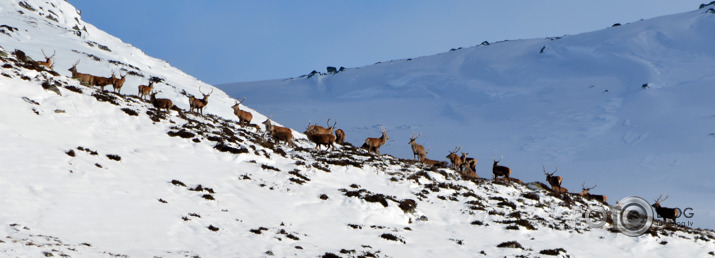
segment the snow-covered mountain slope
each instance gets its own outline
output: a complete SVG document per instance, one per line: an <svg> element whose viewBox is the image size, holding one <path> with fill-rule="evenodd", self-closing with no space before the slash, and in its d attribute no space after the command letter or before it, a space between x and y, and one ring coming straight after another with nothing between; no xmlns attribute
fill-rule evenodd
<svg viewBox="0 0 715 258"><path fill-rule="evenodd" d="M416 163L384 155L374 155L347 145L328 152L316 152L304 136L296 132L296 148L271 142L256 127L241 128L229 107L236 101L216 89L202 115L188 114L185 93L198 95L198 86L205 91L215 89L83 22L74 8L62 0L26 0L0 3L0 109L2 144L0 159L0 256L19 257L57 256L66 257L235 257L290 256L307 257L506 256L538 256L552 254L562 256L704 256L715 253L715 232L676 226L656 226L643 236L629 237L609 230L610 226L590 228L582 217L584 210L602 208L602 204L573 195L556 196L537 183L524 184L481 179L460 180L452 169L428 169ZM128 77L121 95L81 85L65 70L81 59L78 70L108 77L112 69L139 74ZM136 86L147 82L152 76L164 79L156 87L162 97L171 98L178 108L165 112L136 97ZM21 58L17 49L38 60L43 50L57 49L57 75ZM255 124L266 117L253 111Z"/></svg>
<svg viewBox="0 0 715 258"><path fill-rule="evenodd" d="M442 159L457 146L478 159L477 174L490 176L491 159L504 157L502 163L511 166L516 177L530 181L542 179L541 167L558 167L566 187L578 190L581 183L598 184L598 191L615 201L636 194L652 201L661 193L671 194L670 206L694 208L696 214L688 220L701 227L715 228L715 208L710 200L715 198L715 105L715 49L711 46L715 39L715 15L712 4L690 12L655 18L576 35L541 39L513 40L456 49L442 54L411 59L383 62L363 67L346 69L335 74L317 74L288 79L218 85L232 96L246 96L252 107L266 114L273 114L291 127L304 128L309 121L321 123L329 118L337 119L338 127L346 131L348 141L361 145L365 138L379 136L379 126L385 126L391 139L382 150L399 157L412 157L408 139L414 133L423 133L418 142L430 148L429 158Z"/></svg>

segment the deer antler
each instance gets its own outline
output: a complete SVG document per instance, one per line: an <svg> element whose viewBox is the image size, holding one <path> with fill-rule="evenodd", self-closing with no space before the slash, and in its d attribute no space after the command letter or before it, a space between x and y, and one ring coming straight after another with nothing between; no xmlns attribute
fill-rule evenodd
<svg viewBox="0 0 715 258"><path fill-rule="evenodd" d="M659 198L656 200L654 201L657 203L663 202L664 201L668 199L670 197L666 195L667 196L663 199L662 200L663 194L660 194Z"/></svg>
<svg viewBox="0 0 715 258"><path fill-rule="evenodd" d="M542 165L542 170L545 174L549 176L553 176L557 171L558 170L558 166L556 166L556 169L551 173L546 172L545 168L546 167Z"/></svg>
<svg viewBox="0 0 715 258"><path fill-rule="evenodd" d="M450 154L455 154L460 151L462 146L458 146L460 147L455 147L455 150L451 151L450 150Z"/></svg>

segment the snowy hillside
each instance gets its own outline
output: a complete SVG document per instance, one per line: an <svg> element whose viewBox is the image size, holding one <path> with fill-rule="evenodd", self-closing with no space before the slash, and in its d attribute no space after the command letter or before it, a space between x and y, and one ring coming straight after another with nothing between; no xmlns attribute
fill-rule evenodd
<svg viewBox="0 0 715 258"><path fill-rule="evenodd" d="M542 184L482 179L462 180L453 169L429 167L387 155L374 155L346 144L330 152L313 150L314 145L296 131L296 148L265 139L263 128L240 127L230 107L236 102L228 95L83 22L73 7L61 0L0 1L0 132L3 144L0 153L0 256L17 257L289 257L405 257L544 256L607 256L690 257L715 255L715 231L659 224L640 237L629 237L612 230L612 224L592 229L583 218L584 210L603 208L601 203L569 194L555 195ZM112 71L129 74L121 95L82 84L67 71L79 58L78 71L108 77ZM150 103L137 97L137 85L147 84L151 76L163 80L154 87L161 92L156 96L171 99L177 107L167 111L156 110ZM214 89L203 115L189 113L187 95L199 95L199 87L205 92ZM56 52L54 72L38 66L21 53L40 61L43 52ZM246 104L259 105L259 97L249 95ZM257 125L267 118L251 110ZM486 169L480 169L481 176L489 177ZM280 122L290 117L276 114ZM389 126L390 134L401 129Z"/></svg>
<svg viewBox="0 0 715 258"><path fill-rule="evenodd" d="M328 118L338 119L338 127L346 131L348 141L359 145L368 137L379 137L379 126L386 126L391 139L383 149L387 153L404 158L413 156L407 138L414 133L422 133L419 143L431 148L429 158L444 160L449 151L458 146L478 159L477 174L489 177L492 158L504 157L503 163L511 166L516 177L530 181L542 180L541 166L558 166L566 187L578 189L581 183L598 184L598 191L615 201L633 194L651 200L663 192L671 195L670 204L681 208L692 207L696 214L688 220L698 227L715 228L715 209L711 200L715 198L715 112L715 48L711 47L715 39L715 15L712 4L689 12L645 20L588 33L553 38L503 41L456 49L441 54L410 59L389 61L358 68L349 68L334 74L322 73L281 80L229 84L218 86L233 96L246 96L253 108L267 114L273 114L290 127L305 128L309 120L323 124Z"/></svg>

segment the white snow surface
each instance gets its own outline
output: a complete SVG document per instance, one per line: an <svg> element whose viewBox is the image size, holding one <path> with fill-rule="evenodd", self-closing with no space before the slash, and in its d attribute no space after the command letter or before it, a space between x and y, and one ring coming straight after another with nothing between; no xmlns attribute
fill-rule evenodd
<svg viewBox="0 0 715 258"><path fill-rule="evenodd" d="M271 144L254 128L240 128L230 107L236 99L82 21L76 9L62 0L0 1L0 136L0 256L141 257L316 257L330 253L342 256L412 257L539 256L541 251L562 248L559 256L586 257L702 257L715 251L715 232L681 227L654 227L651 233L634 238L584 224L583 210L603 206L576 196L558 198L532 184L500 183L489 180L459 180L452 169L427 170L418 164L343 146L329 152L316 152L303 135L295 131L297 148ZM715 112L712 101L712 51L706 41L715 16L700 10L557 40L521 40L463 49L435 56L389 62L326 76L236 85L251 107L258 108L300 131L307 122L335 118L357 146L365 135L375 136L384 125L393 139L381 151L407 158L407 137L415 130L437 159L458 144L482 160L476 172L489 178L488 156L504 155L503 161L524 181L544 181L540 165L558 165L568 188L577 189L575 178L598 184L614 203L620 195L670 193L668 203L694 206L696 227L712 214L712 162ZM79 59L78 71L103 76L131 72L120 95L81 85L66 71ZM138 84L146 84L152 75L165 80L154 87L182 110L163 114L136 97ZM55 69L60 76L21 67L11 52L17 49L40 61L43 51L57 51ZM213 91L203 115L189 114L186 94L199 95L199 91ZM497 248L497 244L516 240L523 248ZM40 86L47 81L58 86L61 96ZM253 124L263 122L266 117L245 106L254 116ZM639 44L633 44L633 32L644 31ZM168 136L178 131L194 133L187 138ZM408 199L415 202L413 209L403 208ZM650 89L640 90L641 83L652 83ZM217 145L238 153L221 152Z"/></svg>

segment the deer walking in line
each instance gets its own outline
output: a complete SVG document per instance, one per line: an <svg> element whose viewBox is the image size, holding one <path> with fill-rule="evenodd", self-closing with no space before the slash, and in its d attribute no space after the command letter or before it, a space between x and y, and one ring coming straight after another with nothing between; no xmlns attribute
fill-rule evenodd
<svg viewBox="0 0 715 258"><path fill-rule="evenodd" d="M80 83L89 86L93 86L94 84L94 76L90 74L80 73L77 70L77 66L80 62L80 60L79 60L69 69L67 70L71 72L73 78L77 79Z"/></svg>
<svg viewBox="0 0 715 258"><path fill-rule="evenodd" d="M250 112L242 110L240 110L239 106L244 102L246 98L245 97L240 101L236 100L236 103L231 107L234 111L234 114L238 117L240 126L249 125L253 117L253 116Z"/></svg>
<svg viewBox="0 0 715 258"><path fill-rule="evenodd" d="M546 176L546 181L551 185L552 189L552 190L557 191L553 189L559 189L560 192L561 186L561 185L563 178L560 176L554 176L555 173L558 169L558 167L551 173L546 172L545 167L546 166L542 166L542 170Z"/></svg>
<svg viewBox="0 0 715 258"><path fill-rule="evenodd" d="M510 178L511 173L511 169L505 166L498 165L498 164L503 158L503 157L499 160L494 160L493 158L493 173L495 181L498 177L505 177L506 179L511 181Z"/></svg>
<svg viewBox="0 0 715 258"><path fill-rule="evenodd" d="M121 89L123 86L126 80L126 77L128 74L121 75L121 70L120 73L120 78L114 78L113 83L112 81L113 89L116 93L121 94Z"/></svg>
<svg viewBox="0 0 715 258"><path fill-rule="evenodd" d="M295 143L293 141L293 137L292 132L290 128L283 127L272 125L271 121L271 117L270 117L262 123L265 125L266 131L276 142L282 141L286 142L290 146L295 146Z"/></svg>
<svg viewBox="0 0 715 258"><path fill-rule="evenodd" d="M373 152L379 154L380 154L379 148L383 145L384 145L389 138L387 135L387 130L383 127L381 127L382 132L382 136L379 138L367 138L362 146L364 148L368 149L368 152Z"/></svg>
<svg viewBox="0 0 715 258"><path fill-rule="evenodd" d="M422 135L421 133L415 137L414 132L413 134L410 138L410 140L408 143L411 147L413 153L413 157L415 160L422 161L426 158L426 154L424 146L421 145L416 143L416 139L420 137Z"/></svg>
<svg viewBox="0 0 715 258"><path fill-rule="evenodd" d="M462 161L459 155L455 154L461 150L461 146L458 147L455 147L455 150L449 152L449 153L446 157L451 163L454 170L458 172L461 172L461 165Z"/></svg>
<svg viewBox="0 0 715 258"><path fill-rule="evenodd" d="M155 108L156 107L160 112L163 107L164 110L165 108L167 113L170 113L170 108L173 107L173 103L170 99L160 98L156 98L156 94L157 94L162 91L158 91L150 94L150 98L151 102Z"/></svg>
<svg viewBox="0 0 715 258"><path fill-rule="evenodd" d="M152 91L154 86L154 82L152 81L150 81L148 86L146 85L139 85L138 88L138 94L141 99L144 100L144 97L146 97L150 95Z"/></svg>
<svg viewBox="0 0 715 258"><path fill-rule="evenodd" d="M199 90L203 97L202 99L199 99L193 96L189 97L190 111L195 113L194 110L198 110L202 115L203 113L203 108L208 104L208 100L209 96L213 93L213 88L210 93L206 94L201 91L201 87L199 87Z"/></svg>
<svg viewBox="0 0 715 258"><path fill-rule="evenodd" d="M663 202L668 199L669 196L666 196L663 200L663 194L661 194L658 199L656 199L654 205L653 203L652 207L655 208L656 212L663 220L665 223L669 219L673 221L673 223L676 223L676 218L679 217L680 213L678 209L671 208L661 207L660 203Z"/></svg>
<svg viewBox="0 0 715 258"><path fill-rule="evenodd" d="M336 119L331 127L330 123L328 122L332 119L328 119L326 123L327 128L325 127L320 126L316 124L311 126L310 121L306 131L315 134L333 134L334 129L337 123Z"/></svg>

